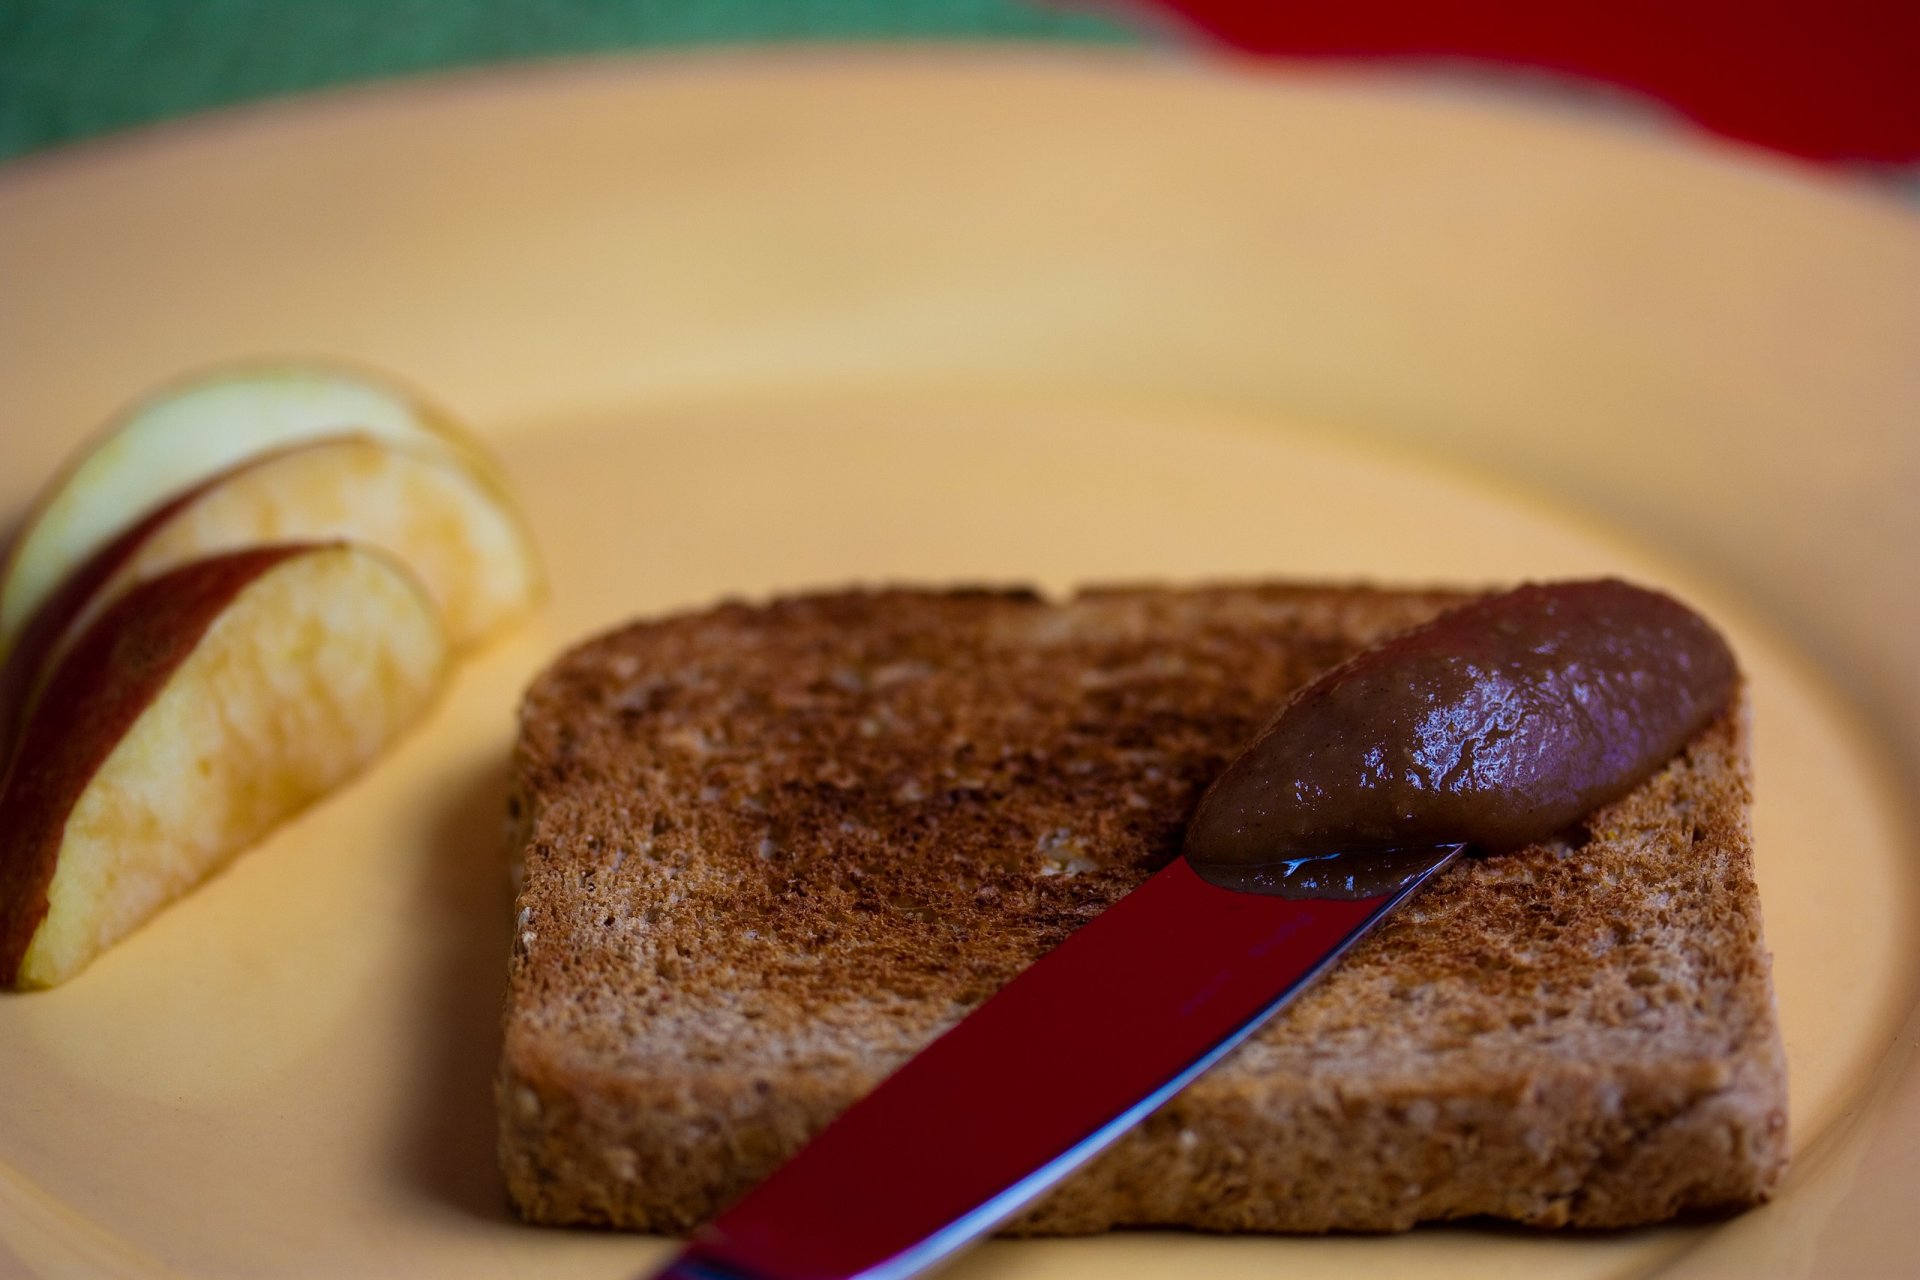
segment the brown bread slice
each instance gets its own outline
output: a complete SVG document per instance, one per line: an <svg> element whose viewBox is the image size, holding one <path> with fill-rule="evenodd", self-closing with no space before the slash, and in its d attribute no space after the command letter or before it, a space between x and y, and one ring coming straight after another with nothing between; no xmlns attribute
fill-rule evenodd
<svg viewBox="0 0 1920 1280"><path fill-rule="evenodd" d="M1352 652L1468 598L1460 594L1271 585L1187 590L1099 590L1055 606L1023 593L886 591L802 597L633 625L568 652L530 690L516 756L512 836L523 871L498 1088L502 1164L513 1202L529 1220L681 1232L723 1208L902 1061L1023 967L1177 854L1184 819L1206 783L1291 689ZM1255 1038L1011 1226L1016 1232L1073 1233L1152 1223L1238 1231L1394 1230L1425 1220L1490 1214L1541 1226L1612 1227L1752 1204L1767 1197L1785 1163L1785 1075L1752 872L1744 710L1736 708L1647 783L1564 840L1458 865Z"/></svg>

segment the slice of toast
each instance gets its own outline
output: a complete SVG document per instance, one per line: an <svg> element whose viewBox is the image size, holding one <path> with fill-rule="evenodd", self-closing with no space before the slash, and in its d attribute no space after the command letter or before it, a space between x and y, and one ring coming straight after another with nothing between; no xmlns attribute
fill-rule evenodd
<svg viewBox="0 0 1920 1280"><path fill-rule="evenodd" d="M1025 966L1178 854L1185 819L1205 785L1291 690L1351 653L1470 597L1445 592L1277 586L1089 591L1058 605L1025 593L888 591L801 597L632 625L573 649L536 681L524 705L509 818L525 882L519 898L498 1090L502 1161L511 1198L527 1219L681 1232L725 1207L904 1060ZM1237 1231L1396 1230L1424 1220L1487 1214L1541 1226L1613 1227L1763 1201L1785 1163L1785 1076L1751 863L1745 711L1736 707L1650 780L1565 839L1457 865L1248 1043L1013 1223L1015 1233L1076 1233L1152 1223Z"/></svg>

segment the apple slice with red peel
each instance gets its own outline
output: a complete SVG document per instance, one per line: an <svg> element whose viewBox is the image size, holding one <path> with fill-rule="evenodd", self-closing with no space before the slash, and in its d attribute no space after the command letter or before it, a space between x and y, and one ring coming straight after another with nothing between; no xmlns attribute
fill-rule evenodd
<svg viewBox="0 0 1920 1280"><path fill-rule="evenodd" d="M62 982L157 911L192 888L281 821L358 771L427 707L442 679L447 652L434 605L407 572L380 553L338 545L280 545L199 560L133 588L110 607L67 654L26 726L0 796L0 983L37 987Z"/></svg>
<svg viewBox="0 0 1920 1280"><path fill-rule="evenodd" d="M376 374L316 362L256 363L204 374L162 390L132 408L77 457L31 509L0 566L0 658L4 658L29 618L68 575L114 538L162 504L249 459L308 441L347 433L457 452L498 488L497 469L448 416Z"/></svg>
<svg viewBox="0 0 1920 1280"><path fill-rule="evenodd" d="M0 744L8 740L67 647L105 608L131 587L199 558L276 542L351 541L386 552L409 568L436 604L451 648L466 649L530 608L542 583L533 545L513 507L487 476L448 452L356 436L308 443L256 457L165 504L94 554L45 599L20 631L12 651L0 665Z"/></svg>

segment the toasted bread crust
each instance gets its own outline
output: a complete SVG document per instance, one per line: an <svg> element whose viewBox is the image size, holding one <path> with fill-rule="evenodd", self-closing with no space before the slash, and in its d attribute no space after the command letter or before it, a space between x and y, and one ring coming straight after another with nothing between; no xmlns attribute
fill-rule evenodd
<svg viewBox="0 0 1920 1280"><path fill-rule="evenodd" d="M1197 794L1287 692L1352 652L1468 598L1457 593L1264 586L1093 591L1056 606L1025 593L892 591L802 597L633 625L564 654L529 691L516 755L511 842L523 868L499 1085L502 1164L514 1203L529 1220L682 1231L715 1214L967 1009L1170 859ZM1619 1226L1747 1205L1767 1197L1785 1163L1785 1075L1752 876L1744 710L1735 708L1662 771L1567 839L1460 865L1384 926L1273 1024L1013 1224L1015 1233L1073 1233L1156 1223L1225 1231L1396 1230L1429 1219L1492 1215L1542 1226Z"/></svg>

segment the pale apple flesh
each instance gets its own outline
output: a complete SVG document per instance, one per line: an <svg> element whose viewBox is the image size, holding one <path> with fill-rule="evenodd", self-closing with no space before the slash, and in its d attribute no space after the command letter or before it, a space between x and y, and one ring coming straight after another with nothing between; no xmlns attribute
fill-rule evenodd
<svg viewBox="0 0 1920 1280"><path fill-rule="evenodd" d="M498 488L497 469L447 416L376 375L337 366L302 363L249 365L205 375L160 392L135 407L73 461L30 512L0 565L0 657L5 657L28 618L76 567L164 502L249 459L304 442L345 433L456 452Z"/></svg>
<svg viewBox="0 0 1920 1280"><path fill-rule="evenodd" d="M441 680L447 653L435 608L408 573L380 554L342 545L283 545L200 560L134 588L108 609L68 654L26 726L0 799L0 982L35 988L64 981L168 903L180 897L286 818L358 771L426 709Z"/></svg>
<svg viewBox="0 0 1920 1280"><path fill-rule="evenodd" d="M64 652L97 616L126 590L194 560L243 548L283 542L351 541L384 551L408 567L435 603L451 648L458 650L474 645L531 607L542 587L531 540L513 509L486 478L442 450L425 451L362 437L342 437L300 445L252 459L164 506L97 553L40 605L0 668L0 743L6 742Z"/></svg>

